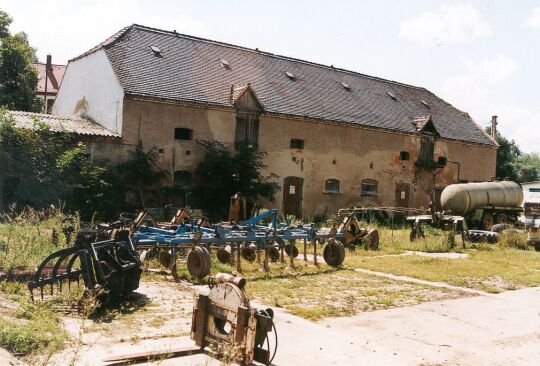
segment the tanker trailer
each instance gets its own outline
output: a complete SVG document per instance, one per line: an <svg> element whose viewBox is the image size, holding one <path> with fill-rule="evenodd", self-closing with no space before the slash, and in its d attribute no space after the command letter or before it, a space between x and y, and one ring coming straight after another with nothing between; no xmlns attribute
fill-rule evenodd
<svg viewBox="0 0 540 366"><path fill-rule="evenodd" d="M441 195L441 204L444 211L465 217L469 228L475 228L483 230L490 230L494 224L508 224L516 222L522 210L523 192L521 187L518 183L510 181L497 181L495 182L487 182L456 184L449 185L443 191Z"/></svg>

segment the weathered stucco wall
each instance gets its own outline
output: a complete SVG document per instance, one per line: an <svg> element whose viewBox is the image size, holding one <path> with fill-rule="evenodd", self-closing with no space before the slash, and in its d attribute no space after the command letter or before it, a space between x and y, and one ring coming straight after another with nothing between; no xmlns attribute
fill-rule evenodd
<svg viewBox="0 0 540 366"><path fill-rule="evenodd" d="M121 86L104 51L99 50L82 58L69 62L53 108L53 113L66 116L81 115L89 118L110 130L119 133L122 129L122 106L124 94Z"/></svg>
<svg viewBox="0 0 540 366"><path fill-rule="evenodd" d="M338 208L360 205L396 206L396 184L403 183L410 185L410 207L427 207L432 186L442 187L458 181L458 169L461 180L480 181L490 179L495 173L496 149L444 140L436 140L434 160L443 155L450 161L458 161L460 166L450 162L442 169L417 168L415 164L420 148L419 136L309 121L275 118L262 115L260 119L259 136L259 148L268 153L266 158L267 172L279 175L278 182L282 185L285 178L289 176L304 178L302 213L308 217L321 212L335 213ZM192 171L203 155L195 140L216 139L232 147L234 141L236 118L234 111L210 109L126 99L124 103L123 143L131 149L140 139L146 149L155 146L161 151L159 165L171 172L182 170ZM366 196L361 194L362 179L372 179L378 182L378 195ZM188 128L193 130L193 140L174 140L174 128ZM325 179L338 179L340 183L340 193L324 193ZM290 139L304 139L304 150L298 150L290 148ZM283 206L283 191L279 191L271 205L281 210ZM400 151L409 152L409 160L400 160ZM123 154L117 153L119 160Z"/></svg>

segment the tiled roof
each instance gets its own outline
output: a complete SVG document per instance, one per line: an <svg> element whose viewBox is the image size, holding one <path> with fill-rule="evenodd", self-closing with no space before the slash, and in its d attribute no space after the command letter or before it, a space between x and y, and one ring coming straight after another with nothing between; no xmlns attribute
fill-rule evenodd
<svg viewBox="0 0 540 366"><path fill-rule="evenodd" d="M266 113L272 113L305 117L348 123L409 133L417 133L412 119L430 114L434 125L441 137L495 146L495 142L465 113L455 108L426 89L361 74L354 72L190 36L132 24L93 50L104 48L126 94L170 100L185 101L231 107L231 86L249 83L263 105ZM149 46L158 46L163 57L156 57ZM224 67L220 60L226 60L229 67ZM287 76L286 72L292 73L294 78Z"/></svg>
<svg viewBox="0 0 540 366"><path fill-rule="evenodd" d="M65 117L56 115L16 111L8 111L13 117L15 121L15 126L19 128L26 128L31 129L34 125L34 121L38 120L44 123L50 127L52 131L72 133L82 135L112 137L120 137L119 135L87 119L80 117Z"/></svg>
<svg viewBox="0 0 540 366"><path fill-rule="evenodd" d="M59 88L65 72L66 65L56 65L51 65L52 70L49 74L47 85L47 93L57 94ZM35 66L38 70L39 79L36 91L39 93L45 93L45 70L46 64L42 63L34 63L33 66Z"/></svg>

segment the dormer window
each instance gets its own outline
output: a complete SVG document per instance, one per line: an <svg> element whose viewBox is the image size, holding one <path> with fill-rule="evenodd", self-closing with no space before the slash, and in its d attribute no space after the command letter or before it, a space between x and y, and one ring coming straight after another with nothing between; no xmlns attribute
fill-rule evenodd
<svg viewBox="0 0 540 366"><path fill-rule="evenodd" d="M150 48L154 55L155 56L160 58L163 57L162 51L161 51L159 47L155 46L150 46Z"/></svg>

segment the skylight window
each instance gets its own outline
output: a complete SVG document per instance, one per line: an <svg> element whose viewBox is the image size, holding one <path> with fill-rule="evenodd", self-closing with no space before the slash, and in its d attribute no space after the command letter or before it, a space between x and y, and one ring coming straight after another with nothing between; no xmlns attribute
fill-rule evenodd
<svg viewBox="0 0 540 366"><path fill-rule="evenodd" d="M285 73L289 79L294 80L295 80L295 75L292 73L288 71L285 72Z"/></svg>
<svg viewBox="0 0 540 366"><path fill-rule="evenodd" d="M351 91L351 90L350 86L346 83L345 82L341 82L341 84L347 91Z"/></svg>
<svg viewBox="0 0 540 366"><path fill-rule="evenodd" d="M163 57L162 51L156 46L150 46L151 51L153 52L154 56L159 57Z"/></svg>
<svg viewBox="0 0 540 366"><path fill-rule="evenodd" d="M421 101L421 102L425 107L430 108L430 106L426 101L422 100Z"/></svg>
<svg viewBox="0 0 540 366"><path fill-rule="evenodd" d="M231 67L230 68L230 63L226 60L224 59L220 59L220 62L223 68L224 67L226 69L230 69Z"/></svg>
<svg viewBox="0 0 540 366"><path fill-rule="evenodd" d="M397 101L397 97L392 93L391 92L387 92L387 95L394 100Z"/></svg>

